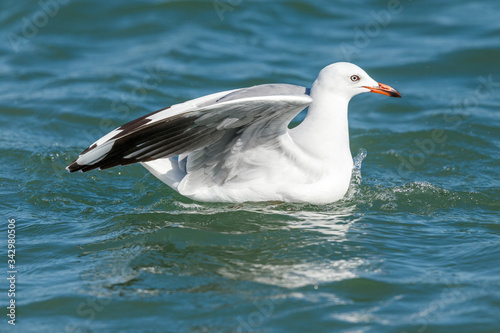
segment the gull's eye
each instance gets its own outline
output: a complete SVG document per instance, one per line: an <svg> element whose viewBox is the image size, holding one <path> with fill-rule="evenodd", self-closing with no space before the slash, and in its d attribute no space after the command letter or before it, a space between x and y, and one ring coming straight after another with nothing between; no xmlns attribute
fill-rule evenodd
<svg viewBox="0 0 500 333"><path fill-rule="evenodd" d="M360 80L360 77L357 75L353 75L350 77L351 81L356 82Z"/></svg>

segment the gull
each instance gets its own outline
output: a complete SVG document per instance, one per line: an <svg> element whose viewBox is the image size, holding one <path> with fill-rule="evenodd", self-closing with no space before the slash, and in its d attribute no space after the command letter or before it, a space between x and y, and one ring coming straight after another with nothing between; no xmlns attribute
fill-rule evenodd
<svg viewBox="0 0 500 333"><path fill-rule="evenodd" d="M98 140L82 152L76 160L66 168L70 172L109 168L120 165L139 163L160 180L182 195L196 201L207 202L229 202L233 203L271 201L323 204L334 202L343 198L349 188L353 165L349 142L348 117L348 104L352 97L366 91L401 98L400 93L393 88L375 81L361 68L351 63L339 62L323 68L311 88L287 84L266 84L216 93L171 106L143 116L117 128ZM308 106L307 115L299 125L290 130L289 125L295 116Z"/></svg>

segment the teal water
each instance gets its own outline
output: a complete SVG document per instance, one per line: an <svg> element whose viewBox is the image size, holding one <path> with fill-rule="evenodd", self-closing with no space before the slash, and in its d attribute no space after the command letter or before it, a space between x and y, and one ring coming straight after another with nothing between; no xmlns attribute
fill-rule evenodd
<svg viewBox="0 0 500 333"><path fill-rule="evenodd" d="M239 0L195 1L130 1L62 0L3 1L0 13L0 159L0 205L4 228L0 240L4 260L0 299L3 309L0 332L420 332L500 332L500 154L500 2L491 0L398 1L261 1ZM374 79L395 87L404 95L400 100L368 93L357 97L350 104L351 149L354 157L362 147L367 153L345 200L324 206L266 203L237 205L197 203L181 197L137 165L73 175L63 170L84 148L111 129L151 111L210 93L274 81L309 86L323 66L336 61L351 61L363 67ZM8 219L16 219L16 327L8 323L7 243Z"/></svg>

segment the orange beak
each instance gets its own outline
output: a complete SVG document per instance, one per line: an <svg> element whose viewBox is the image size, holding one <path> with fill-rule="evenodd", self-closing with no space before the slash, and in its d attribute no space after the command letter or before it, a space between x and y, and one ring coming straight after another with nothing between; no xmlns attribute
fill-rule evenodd
<svg viewBox="0 0 500 333"><path fill-rule="evenodd" d="M393 97L401 98L401 94L395 89L387 85L381 83L377 83L380 85L377 87L372 87L364 86L364 88L366 88L371 91L369 92L377 93Z"/></svg>

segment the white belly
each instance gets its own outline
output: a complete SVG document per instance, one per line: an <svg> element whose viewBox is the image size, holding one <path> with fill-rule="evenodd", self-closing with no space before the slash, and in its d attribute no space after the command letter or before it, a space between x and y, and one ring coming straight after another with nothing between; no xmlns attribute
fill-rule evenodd
<svg viewBox="0 0 500 333"><path fill-rule="evenodd" d="M257 149L240 156L233 156L217 167L210 165L190 170L188 161L187 172L181 170L175 159L163 159L142 163L148 170L165 183L183 195L193 200L205 202L255 202L266 201L305 202L317 204L323 204L340 200L348 190L352 171L352 158L339 159L335 161L315 160L309 156L305 158L296 155L292 156L288 155L281 150Z"/></svg>

